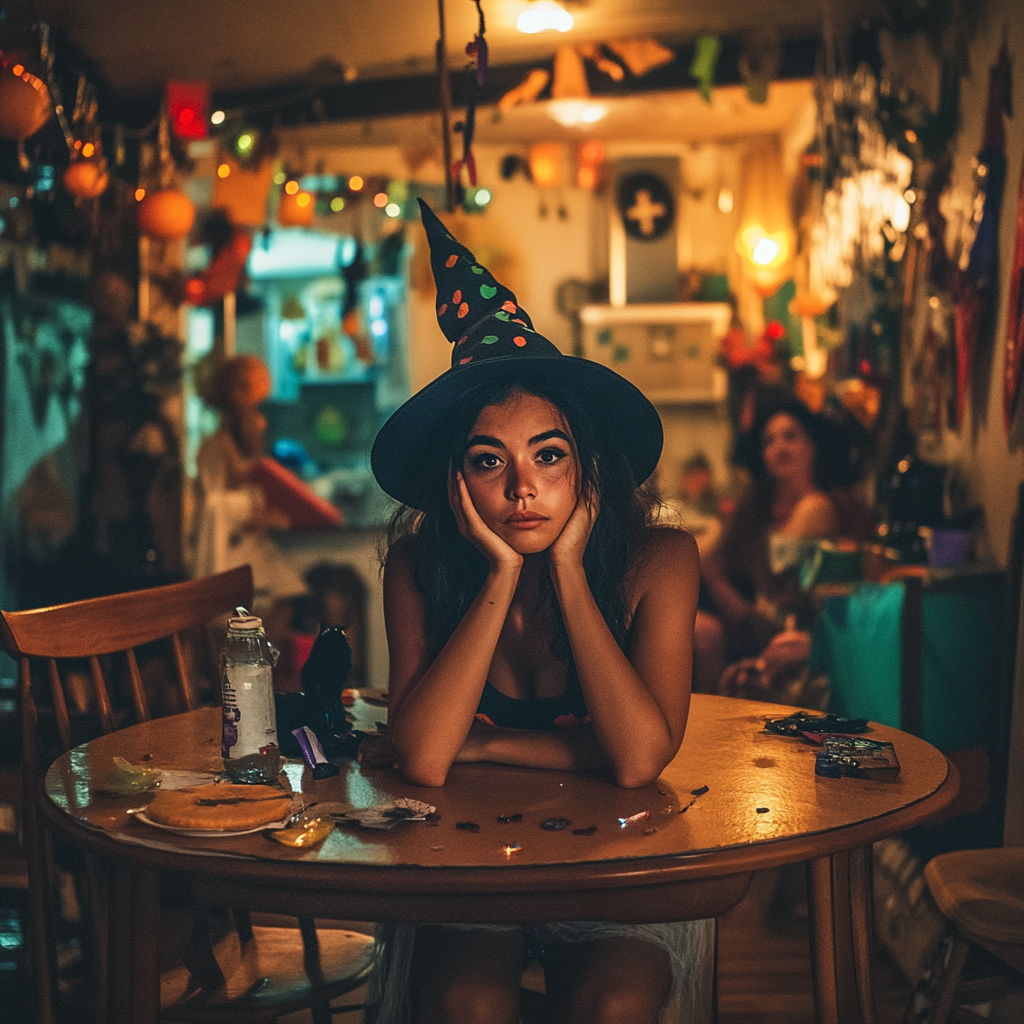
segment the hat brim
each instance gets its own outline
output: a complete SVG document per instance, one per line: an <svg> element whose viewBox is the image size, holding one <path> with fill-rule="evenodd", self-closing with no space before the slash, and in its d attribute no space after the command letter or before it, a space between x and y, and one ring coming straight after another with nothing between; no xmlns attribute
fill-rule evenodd
<svg viewBox="0 0 1024 1024"><path fill-rule="evenodd" d="M407 506L422 509L429 494L437 488L429 476L436 472L438 445L451 412L460 403L469 388L503 379L536 380L569 386L588 413L597 432L618 444L632 469L637 485L646 481L656 469L663 445L663 425L655 408L639 389L609 368L590 360L571 356L543 357L498 357L451 368L406 401L380 428L371 450L371 468L378 483L388 495Z"/></svg>

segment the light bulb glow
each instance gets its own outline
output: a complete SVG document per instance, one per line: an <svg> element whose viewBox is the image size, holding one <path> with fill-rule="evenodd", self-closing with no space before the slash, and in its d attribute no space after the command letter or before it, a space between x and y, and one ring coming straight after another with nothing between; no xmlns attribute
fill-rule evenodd
<svg viewBox="0 0 1024 1024"><path fill-rule="evenodd" d="M525 11L520 14L517 20L517 29L524 34L535 34L548 30L553 30L564 33L571 30L574 24L572 15L553 0L534 0Z"/></svg>
<svg viewBox="0 0 1024 1024"><path fill-rule="evenodd" d="M389 201L388 196L385 192L379 192L374 196L373 203L378 209L382 209L387 206Z"/></svg>
<svg viewBox="0 0 1024 1024"><path fill-rule="evenodd" d="M752 262L760 266L767 266L771 265L778 255L780 247L775 241L767 238L761 238L755 245L751 255Z"/></svg>
<svg viewBox="0 0 1024 1024"><path fill-rule="evenodd" d="M300 208L304 208L310 205L312 198L311 194L307 192L300 192L295 197L295 204Z"/></svg>
<svg viewBox="0 0 1024 1024"><path fill-rule="evenodd" d="M223 179L229 177L231 169L227 163L223 163L218 166L216 173L218 177Z"/></svg>
<svg viewBox="0 0 1024 1024"><path fill-rule="evenodd" d="M474 197L475 204L482 207L487 205L491 201L492 195L488 189L484 188L479 188Z"/></svg>
<svg viewBox="0 0 1024 1024"><path fill-rule="evenodd" d="M140 187L135 190L134 197L136 201L141 202L145 198L146 192L145 188Z"/></svg>
<svg viewBox="0 0 1024 1024"><path fill-rule="evenodd" d="M348 187L351 191L356 192L360 191L364 185L364 181L362 177L358 175L352 175L348 181Z"/></svg>
<svg viewBox="0 0 1024 1024"><path fill-rule="evenodd" d="M211 124L215 125L219 125L223 123L225 119L225 112L221 110L211 112L210 119Z"/></svg>
<svg viewBox="0 0 1024 1024"><path fill-rule="evenodd" d="M247 153L252 149L254 142L253 136L249 133L244 133L239 136L236 144L237 148L240 153Z"/></svg>
<svg viewBox="0 0 1024 1024"><path fill-rule="evenodd" d="M336 196L330 201L330 209L336 213L342 211L345 205L345 201L342 197Z"/></svg>
<svg viewBox="0 0 1024 1024"><path fill-rule="evenodd" d="M290 180L285 184L284 191L289 195L294 195L298 193L299 189L299 183L295 180Z"/></svg>
<svg viewBox="0 0 1024 1024"><path fill-rule="evenodd" d="M573 127L595 123L606 117L607 109L605 105L582 99L560 99L550 101L547 106L548 112L553 119L564 127Z"/></svg>
<svg viewBox="0 0 1024 1024"><path fill-rule="evenodd" d="M386 215L391 218L397 218L401 212L401 207L396 203L388 203L384 209Z"/></svg>

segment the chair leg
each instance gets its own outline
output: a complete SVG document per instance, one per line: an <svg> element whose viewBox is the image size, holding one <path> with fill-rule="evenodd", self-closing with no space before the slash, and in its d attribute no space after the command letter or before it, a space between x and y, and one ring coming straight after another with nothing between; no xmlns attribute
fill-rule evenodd
<svg viewBox="0 0 1024 1024"><path fill-rule="evenodd" d="M243 909L234 909L231 913L239 940L243 945L254 940L254 934L250 911Z"/></svg>
<svg viewBox="0 0 1024 1024"><path fill-rule="evenodd" d="M181 959L194 981L203 991L210 992L224 985L225 979L222 971L213 954L210 939L210 915L208 907L193 908L192 930L189 938L181 954Z"/></svg>
<svg viewBox="0 0 1024 1024"><path fill-rule="evenodd" d="M971 945L958 934L954 938L953 946L935 992L933 1002L925 1024L947 1024Z"/></svg>

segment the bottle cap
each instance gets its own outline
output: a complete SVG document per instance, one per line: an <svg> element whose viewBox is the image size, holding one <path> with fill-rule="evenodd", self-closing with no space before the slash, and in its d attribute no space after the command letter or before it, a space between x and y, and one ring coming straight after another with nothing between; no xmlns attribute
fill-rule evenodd
<svg viewBox="0 0 1024 1024"><path fill-rule="evenodd" d="M239 607L235 609L235 615L229 618L228 623L228 629L232 631L263 631L263 625L262 620L259 616L251 615L245 608Z"/></svg>

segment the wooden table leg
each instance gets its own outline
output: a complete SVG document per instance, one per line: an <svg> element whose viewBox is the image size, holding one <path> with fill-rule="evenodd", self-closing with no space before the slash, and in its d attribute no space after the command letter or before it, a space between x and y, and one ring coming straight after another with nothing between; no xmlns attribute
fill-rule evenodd
<svg viewBox="0 0 1024 1024"><path fill-rule="evenodd" d="M132 1024L157 1024L160 1008L159 933L160 914L159 899L159 871L136 865L132 872L132 948L131 952Z"/></svg>
<svg viewBox="0 0 1024 1024"><path fill-rule="evenodd" d="M159 1016L160 985L159 964L159 878L157 870L115 861L110 870L109 1020L114 1024L130 1021L134 1024L156 1024Z"/></svg>
<svg viewBox="0 0 1024 1024"><path fill-rule="evenodd" d="M813 987L817 1024L878 1024L871 987L871 912L869 859L872 853L869 848L845 852L809 861L807 866Z"/></svg>

